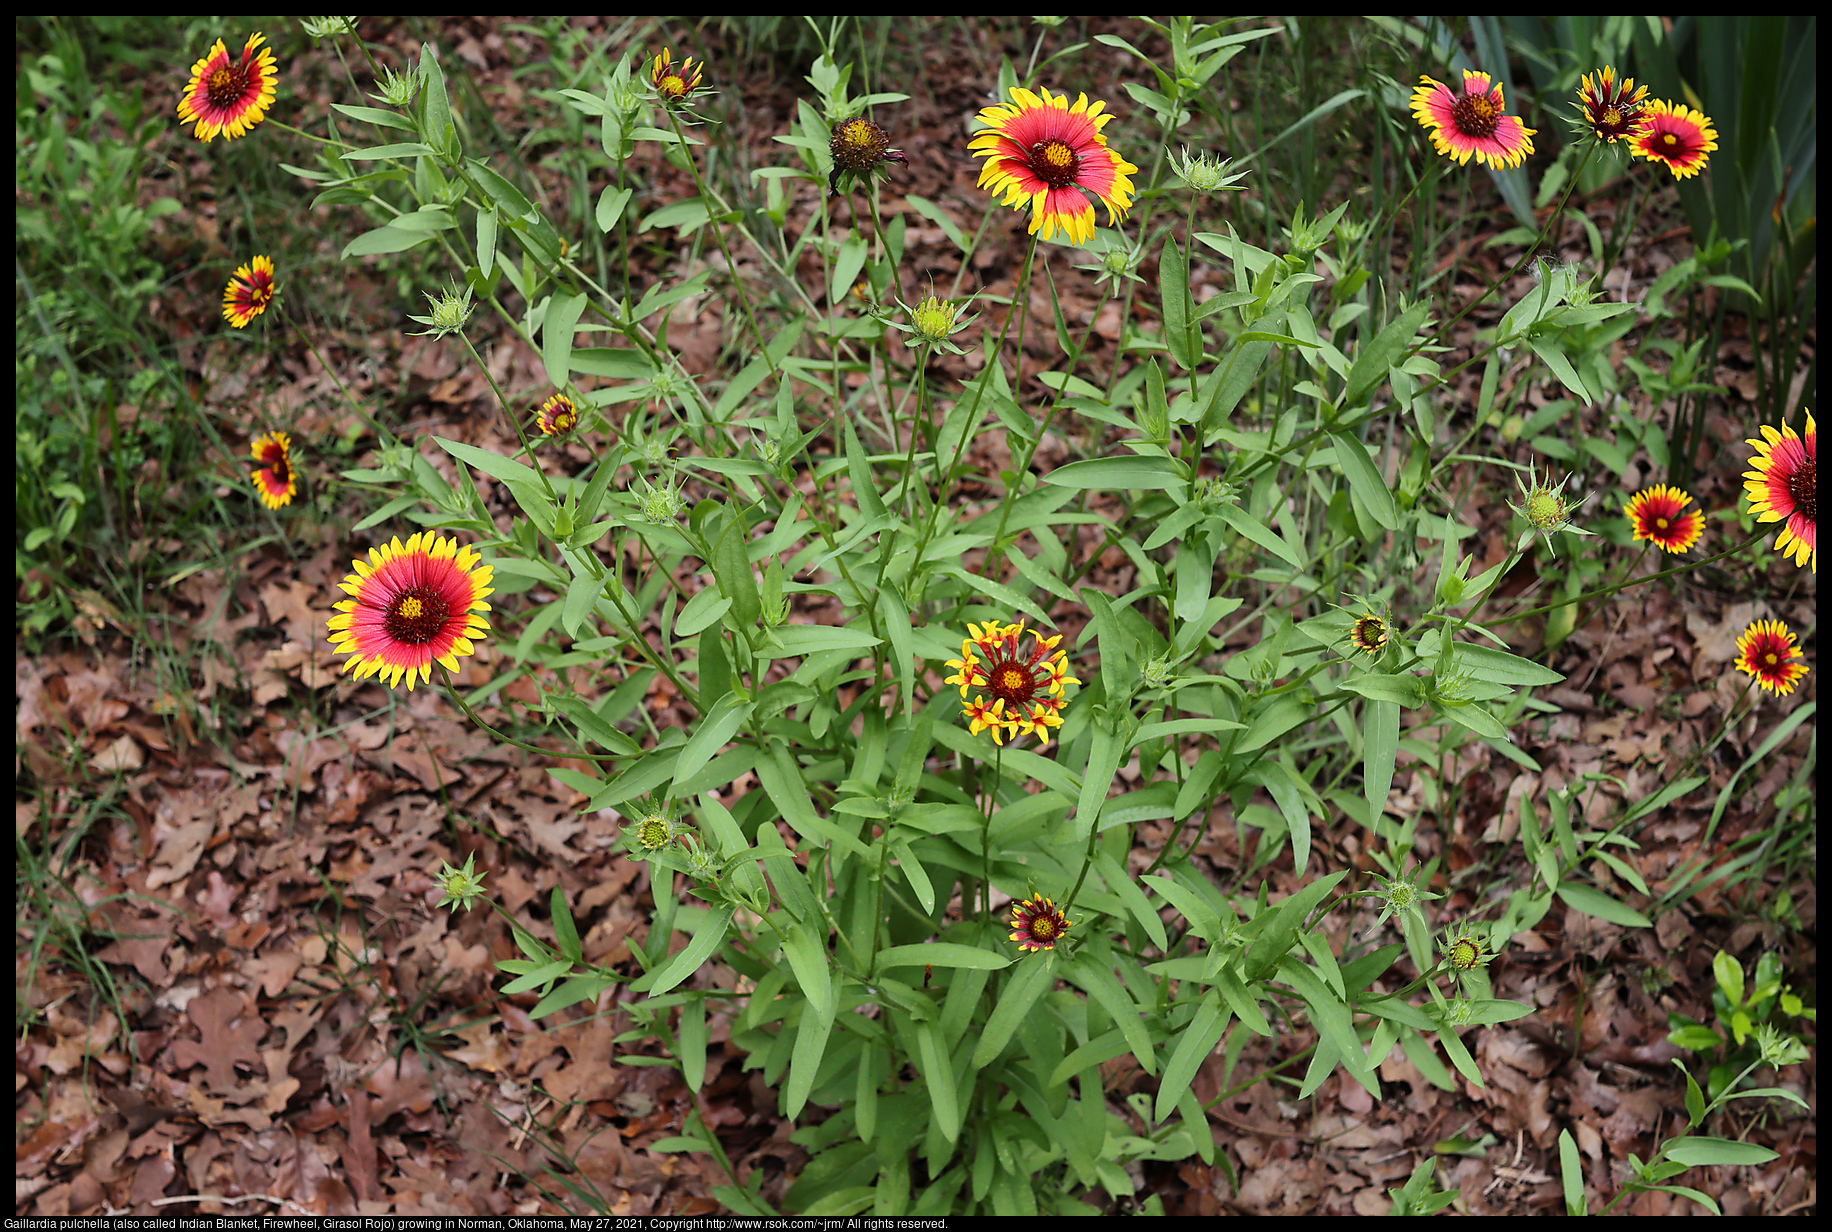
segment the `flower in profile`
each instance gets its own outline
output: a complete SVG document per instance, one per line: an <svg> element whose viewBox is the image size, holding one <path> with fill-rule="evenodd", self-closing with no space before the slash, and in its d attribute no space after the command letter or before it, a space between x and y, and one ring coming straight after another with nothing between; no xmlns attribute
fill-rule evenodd
<svg viewBox="0 0 1832 1232"><path fill-rule="evenodd" d="M1678 180L1697 174L1707 164L1709 152L1717 150L1717 135L1711 121L1704 115L1683 105L1657 100L1647 105L1641 130L1630 139L1630 149L1635 156L1665 164Z"/></svg>
<svg viewBox="0 0 1832 1232"><path fill-rule="evenodd" d="M1689 494L1679 489L1664 484L1638 492L1625 506L1625 514L1633 528L1632 540L1648 540L1665 552L1682 554L1695 544L1702 535L1705 519L1701 510L1684 508L1692 499Z"/></svg>
<svg viewBox="0 0 1832 1232"><path fill-rule="evenodd" d="M1506 114L1502 87L1492 84L1489 74L1465 69L1461 95L1426 75L1412 95L1412 113L1428 133L1437 152L1465 166L1471 158L1498 168L1513 168L1535 151L1531 139L1538 130L1528 129L1520 118Z"/></svg>
<svg viewBox="0 0 1832 1232"><path fill-rule="evenodd" d="M297 491L297 478L290 457L290 439L286 433L274 432L255 437L251 447L252 455L260 465L251 472L251 477L263 503L268 509L278 509L290 503Z"/></svg>
<svg viewBox="0 0 1832 1232"><path fill-rule="evenodd" d="M265 36L258 32L249 36L239 61L232 61L223 41L219 38L207 55L195 63L176 112L184 125L195 123L193 135L205 144L220 134L227 140L243 136L251 128L262 121L275 98L276 65L270 48L261 48Z"/></svg>
<svg viewBox="0 0 1832 1232"><path fill-rule="evenodd" d="M1112 118L1101 101L1090 104L1084 92L1071 107L1065 95L1055 96L1046 88L1037 93L1015 86L1010 89L1011 104L982 109L979 119L987 127L968 143L973 156L985 158L977 183L995 194L1004 193L1003 205L1032 210L1029 232L1048 242L1060 229L1073 244L1086 244L1095 233L1095 211L1084 191L1108 207L1110 224L1116 224L1129 209L1135 190L1130 175L1139 169L1109 149L1100 131Z"/></svg>
<svg viewBox="0 0 1832 1232"><path fill-rule="evenodd" d="M1383 618L1373 613L1363 613L1355 621L1350 631L1349 640L1356 650L1369 655L1378 655L1386 646L1390 636L1390 628Z"/></svg>
<svg viewBox="0 0 1832 1232"><path fill-rule="evenodd" d="M223 297L223 310L225 318L233 328L244 328L256 317L264 313L276 294L275 268L270 258L263 255L254 257L251 262L238 268L226 286Z"/></svg>
<svg viewBox="0 0 1832 1232"><path fill-rule="evenodd" d="M1021 949L1027 952L1052 949L1073 924L1063 911L1055 907L1052 900L1034 892L1031 899L1014 902L1012 907L1010 940L1018 943Z"/></svg>
<svg viewBox="0 0 1832 1232"><path fill-rule="evenodd" d="M1766 620L1752 623L1738 639L1736 667L1753 678L1762 687L1778 695L1790 695L1796 683L1810 670L1800 655L1795 636L1782 621Z"/></svg>
<svg viewBox="0 0 1832 1232"><path fill-rule="evenodd" d="M1816 422L1809 410L1804 440L1791 426L1785 425L1779 430L1766 425L1761 427L1762 439L1749 439L1745 442L1756 447L1756 455L1750 460L1751 470L1744 473L1746 492L1751 512L1764 522L1785 521L1775 545L1776 549L1816 573Z"/></svg>
<svg viewBox="0 0 1832 1232"><path fill-rule="evenodd" d="M1551 536L1562 529L1581 536L1593 534L1570 522L1570 515L1588 499L1588 495L1575 503L1568 502L1561 492L1569 478L1552 483L1550 472L1545 482L1537 479L1534 468L1530 466L1528 483L1522 484L1516 476L1516 483L1524 498L1523 506L1509 506L1528 520L1529 526L1518 539L1517 550L1523 550L1537 532L1545 537L1549 551L1556 555Z"/></svg>
<svg viewBox="0 0 1832 1232"><path fill-rule="evenodd" d="M491 593L492 567L478 565L482 557L472 548L459 549L457 542L425 531L412 536L404 546L398 538L370 552L368 561L353 561L354 572L338 585L351 597L335 604L338 614L327 622L335 652L353 654L344 666L357 680L378 674L393 688L405 677L410 692L417 681L428 682L434 661L455 672L459 669L458 657L475 653L475 640L490 628L480 613L491 609L483 599Z"/></svg>
<svg viewBox="0 0 1832 1232"><path fill-rule="evenodd" d="M1579 90L1580 130L1594 136L1598 142L1611 143L1624 139L1632 140L1643 128L1645 121L1647 86L1637 87L1632 77L1617 83L1612 66L1606 66L1594 75L1583 75Z"/></svg>
<svg viewBox="0 0 1832 1232"><path fill-rule="evenodd" d="M1062 637L1044 638L1032 630L1029 650L1020 650L1019 642L1025 631L1022 622L1010 626L991 620L984 626L969 624L969 637L962 641L962 658L946 662L958 671L944 682L959 685L964 705L963 714L970 722L972 735L987 727L994 728L995 743L1033 731L1046 746L1050 727L1060 727L1064 683L1080 683L1079 679L1069 675L1065 651L1052 652Z"/></svg>
<svg viewBox="0 0 1832 1232"><path fill-rule="evenodd" d="M673 62L670 50L666 47L654 57L651 66L650 79L656 93L665 105L685 104L699 89L703 78L704 62L696 64L691 57L684 57L677 65Z"/></svg>
<svg viewBox="0 0 1832 1232"><path fill-rule="evenodd" d="M833 127L830 148L834 168L830 174L830 190L836 194L842 191L841 184L844 179L848 192L854 183L870 181L874 175L884 174L889 162L908 166L908 158L899 150L891 148L889 135L878 124L856 116Z"/></svg>
<svg viewBox="0 0 1832 1232"><path fill-rule="evenodd" d="M1247 172L1233 172L1233 159L1213 156L1205 152L1192 157L1187 147L1183 147L1180 157L1173 154L1170 159L1172 169L1194 193L1204 194L1226 191L1245 191L1246 187L1237 183Z"/></svg>
<svg viewBox="0 0 1832 1232"><path fill-rule="evenodd" d="M537 422L540 431L547 436L557 436L570 432L578 425L579 417L576 406L565 393L557 393L544 402L540 409Z"/></svg>

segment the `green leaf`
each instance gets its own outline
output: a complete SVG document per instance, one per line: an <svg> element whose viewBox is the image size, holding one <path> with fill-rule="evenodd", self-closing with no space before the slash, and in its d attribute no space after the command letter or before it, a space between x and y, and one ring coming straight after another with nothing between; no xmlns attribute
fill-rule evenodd
<svg viewBox="0 0 1832 1232"><path fill-rule="evenodd" d="M918 1055L937 1126L950 1143L957 1139L961 1126L959 1100L948 1050L937 1021L925 1021L914 1024L918 1047Z"/></svg>
<svg viewBox="0 0 1832 1232"><path fill-rule="evenodd" d="M708 763L712 758L750 718L756 704L736 693L728 693L717 701L700 722L678 754L672 776L676 782L684 783Z"/></svg>
<svg viewBox="0 0 1832 1232"><path fill-rule="evenodd" d="M748 631L756 625L761 615L761 597L748 555L749 537L743 514L728 506L724 511L724 525L714 542L711 562L721 594L731 599L734 606L726 625L735 632Z"/></svg>
<svg viewBox="0 0 1832 1232"><path fill-rule="evenodd" d="M1344 410L1358 406L1377 384L1387 376L1388 369L1412 343L1414 337L1430 311L1431 300L1422 300L1386 326L1357 356L1348 375L1342 406Z"/></svg>
<svg viewBox="0 0 1832 1232"><path fill-rule="evenodd" d="M1201 350L1196 332L1191 328L1192 305L1189 292L1187 259L1174 237L1169 237L1162 246L1159 263L1161 305L1164 319L1163 339L1172 356L1186 371L1193 372L1200 366Z"/></svg>
<svg viewBox="0 0 1832 1232"><path fill-rule="evenodd" d="M549 302L544 320L542 353L545 372L549 382L557 389L564 389L570 377L570 364L577 324L589 302L586 296L556 292Z"/></svg>
<svg viewBox="0 0 1832 1232"><path fill-rule="evenodd" d="M1141 490L1181 488L1187 481L1186 469L1176 459L1150 455L1085 459L1056 468L1043 477L1044 483L1080 489Z"/></svg>
<svg viewBox="0 0 1832 1232"><path fill-rule="evenodd" d="M1688 1137L1669 1142L1664 1153L1666 1158L1689 1167L1726 1165L1735 1166L1759 1165L1778 1159L1777 1151L1755 1144L1713 1137Z"/></svg>
<svg viewBox="0 0 1832 1232"><path fill-rule="evenodd" d="M391 254L408 250L432 239L434 233L403 230L390 224L375 228L358 236L344 247L341 254L342 259L359 256Z"/></svg>
<svg viewBox="0 0 1832 1232"><path fill-rule="evenodd" d="M579 937L566 900L565 891L557 884L550 895L550 910L557 943L561 953L576 964L584 961Z"/></svg>
<svg viewBox="0 0 1832 1232"><path fill-rule="evenodd" d="M812 1002L803 1006L791 1055L789 1078L784 1091L784 1113L792 1119L799 1116L811 1091L823 1059L834 1022L832 1014L819 1012Z"/></svg>
<svg viewBox="0 0 1832 1232"><path fill-rule="evenodd" d="M1002 1052L1022 1018L1031 1012L1036 1003L1053 982L1053 950L1027 954L1020 962L1020 971L1006 987L988 1020L973 1054L972 1065L976 1068L985 1068Z"/></svg>
<svg viewBox="0 0 1832 1232"><path fill-rule="evenodd" d="M1562 1187L1567 1214L1574 1217L1583 1216L1588 1213L1584 1185L1581 1157L1571 1130L1560 1130L1558 1144Z"/></svg>
<svg viewBox="0 0 1832 1232"><path fill-rule="evenodd" d="M1399 704L1390 700L1371 698L1364 710L1364 785L1366 796L1377 825L1388 799L1394 773L1399 737Z"/></svg>
<svg viewBox="0 0 1832 1232"><path fill-rule="evenodd" d="M1216 514L1237 532L1270 551L1299 571L1306 569L1306 563L1285 540L1251 517L1238 506L1222 504L1216 507Z"/></svg>
<svg viewBox="0 0 1832 1232"><path fill-rule="evenodd" d="M1336 449L1337 461L1355 496L1383 528L1393 530L1398 528L1398 510L1390 490L1363 444L1357 439L1344 433L1331 433Z"/></svg>
<svg viewBox="0 0 1832 1232"><path fill-rule="evenodd" d="M1091 949L1084 948L1077 953L1064 972L1066 978L1082 987L1107 1011L1126 1039L1133 1053L1148 1074L1156 1071L1156 1054L1142 1020L1141 1012L1116 979L1111 969L1103 967Z"/></svg>
<svg viewBox="0 0 1832 1232"><path fill-rule="evenodd" d="M627 187L620 189L607 184L596 205L595 220L602 233L608 233L616 227L633 194L634 189Z"/></svg>
<svg viewBox="0 0 1832 1232"><path fill-rule="evenodd" d="M1177 1045L1165 1066L1154 1108L1154 1120L1163 1121L1189 1087L1195 1074L1225 1033L1231 1015L1217 993L1212 990L1201 999L1192 1022L1180 1033Z"/></svg>
<svg viewBox="0 0 1832 1232"><path fill-rule="evenodd" d="M1646 916L1594 888L1580 884L1567 882L1557 887L1556 894L1573 910L1623 926L1647 928L1654 926Z"/></svg>
<svg viewBox="0 0 1832 1232"><path fill-rule="evenodd" d="M736 910L732 906L708 910L708 917L691 941L661 968L637 980L631 987L637 991L647 991L651 998L658 997L673 989L692 975L716 950L724 938Z"/></svg>
<svg viewBox="0 0 1832 1232"><path fill-rule="evenodd" d="M950 943L937 942L889 947L879 952L877 966L878 972L899 967L930 966L990 970L1002 969L1012 964L1010 958L976 947Z"/></svg>

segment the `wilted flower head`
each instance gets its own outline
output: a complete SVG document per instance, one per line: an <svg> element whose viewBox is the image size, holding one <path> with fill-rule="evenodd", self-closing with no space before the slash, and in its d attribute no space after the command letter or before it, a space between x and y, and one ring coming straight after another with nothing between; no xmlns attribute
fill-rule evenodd
<svg viewBox="0 0 1832 1232"><path fill-rule="evenodd" d="M899 150L891 148L889 135L879 125L861 116L840 122L833 128L830 146L833 168L830 177L830 190L836 194L842 191L842 180L848 191L855 183L869 182L872 177L885 173L889 163L908 165L908 158Z"/></svg>
<svg viewBox="0 0 1832 1232"><path fill-rule="evenodd" d="M1357 651L1373 656L1378 655L1386 647L1390 634L1390 629L1385 619L1371 612L1364 612L1355 620L1348 639Z"/></svg>

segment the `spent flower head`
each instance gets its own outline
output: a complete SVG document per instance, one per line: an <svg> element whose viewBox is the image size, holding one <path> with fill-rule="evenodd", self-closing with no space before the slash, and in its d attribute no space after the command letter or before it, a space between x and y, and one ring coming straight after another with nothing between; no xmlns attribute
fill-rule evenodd
<svg viewBox="0 0 1832 1232"><path fill-rule="evenodd" d="M390 105L404 109L411 105L419 87L419 76L414 70L401 75L390 68L384 68L382 75L378 81L379 91L371 96Z"/></svg>
<svg viewBox="0 0 1832 1232"><path fill-rule="evenodd" d="M455 868L443 861L436 881L442 891L442 896L435 908L448 906L454 914L461 906L468 912L482 895L484 874L476 873L474 866L475 853L471 853L462 869Z"/></svg>
<svg viewBox="0 0 1832 1232"><path fill-rule="evenodd" d="M912 344L934 346L958 355L966 352L949 340L976 320L979 314L963 314L962 310L970 300L958 302L938 297L931 293L912 308L898 297L896 301L906 314L907 322L889 321L892 328L911 336Z"/></svg>
<svg viewBox="0 0 1832 1232"><path fill-rule="evenodd" d="M638 804L634 813L629 815L630 824L623 829L623 838L633 858L644 859L659 854L671 845L685 831L668 803L645 796Z"/></svg>
<svg viewBox="0 0 1832 1232"><path fill-rule="evenodd" d="M304 32L314 39L321 39L356 34L357 16L312 16L301 18L301 25Z"/></svg>
<svg viewBox="0 0 1832 1232"><path fill-rule="evenodd" d="M1522 483L1516 474L1516 483L1523 496L1523 504L1517 507L1510 502L1510 507L1525 517L1529 525L1517 540L1517 550L1524 550L1535 534L1544 535L1550 552L1554 553L1552 535L1561 530L1580 535L1594 534L1571 522L1571 515L1589 498L1589 494L1574 503L1566 499L1561 491L1572 477L1568 475L1565 480L1552 482L1550 471L1545 481L1537 478L1535 468L1530 464L1528 482Z"/></svg>
<svg viewBox="0 0 1832 1232"><path fill-rule="evenodd" d="M453 284L447 290L437 295L431 292L424 293L429 302L429 316L409 315L409 319L430 327L414 335L440 337L461 331L469 320L473 310L470 287Z"/></svg>
<svg viewBox="0 0 1832 1232"><path fill-rule="evenodd" d="M1203 152L1192 157L1187 147L1183 147L1179 155L1172 155L1170 160L1173 171L1194 193L1207 194L1225 191L1245 191L1246 186L1236 183L1247 174L1247 170L1233 171L1233 160Z"/></svg>
<svg viewBox="0 0 1832 1232"><path fill-rule="evenodd" d="M630 492L637 497L639 516L645 521L659 525L673 525L685 507L685 503L671 479L666 479L658 486L639 476L631 483Z"/></svg>
<svg viewBox="0 0 1832 1232"><path fill-rule="evenodd" d="M891 147L889 135L876 123L862 117L853 117L833 126L830 146L833 168L830 174L830 191L836 194L888 173L888 164L908 165L908 157L901 151Z"/></svg>

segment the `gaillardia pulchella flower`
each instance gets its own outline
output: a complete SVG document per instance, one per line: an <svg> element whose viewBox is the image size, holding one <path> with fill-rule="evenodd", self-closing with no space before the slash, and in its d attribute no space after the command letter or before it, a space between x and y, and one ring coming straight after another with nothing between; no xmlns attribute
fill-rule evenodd
<svg viewBox="0 0 1832 1232"><path fill-rule="evenodd" d="M1584 75L1578 93L1581 131L1593 136L1599 142L1610 143L1635 137L1641 130L1645 119L1647 86L1637 87L1632 77L1617 83L1612 66L1606 66L1593 76Z"/></svg>
<svg viewBox="0 0 1832 1232"><path fill-rule="evenodd" d="M265 36L259 33L250 35L239 60L232 61L223 41L219 38L207 55L195 63L177 111L183 125L195 123L194 137L207 143L220 133L227 140L243 136L250 128L262 121L275 98L276 65L270 48L261 48Z"/></svg>
<svg viewBox="0 0 1832 1232"><path fill-rule="evenodd" d="M238 268L225 287L223 298L224 317L233 328L244 328L256 317L264 313L276 294L275 268L270 258L263 255L254 257L251 262Z"/></svg>
<svg viewBox="0 0 1832 1232"><path fill-rule="evenodd" d="M1745 442L1756 447L1756 455L1749 461L1753 469L1743 474L1751 512L1762 522L1785 521L1775 545L1776 549L1816 573L1816 421L1809 410L1804 440L1791 426L1785 425L1779 430L1764 424L1761 429L1763 439L1749 439Z"/></svg>
<svg viewBox="0 0 1832 1232"><path fill-rule="evenodd" d="M1014 902L1012 907L1010 940L1017 942L1023 951L1051 950L1073 924L1064 912L1056 907L1051 900L1034 891L1031 899Z"/></svg>
<svg viewBox="0 0 1832 1232"><path fill-rule="evenodd" d="M1100 131L1112 119L1103 102L1090 103L1084 92L1071 107L1066 96L1011 87L1011 103L982 109L979 119L987 127L968 143L972 156L986 159L977 182L995 195L1004 193L1003 205L1032 211L1029 233L1047 242L1061 229L1073 244L1086 244L1094 235L1096 213L1084 191L1108 207L1110 224L1116 225L1129 209L1135 191L1130 175L1139 169L1110 149Z"/></svg>
<svg viewBox="0 0 1832 1232"><path fill-rule="evenodd" d="M290 437L281 431L256 436L251 445L252 456L260 465L251 471L251 478L265 506L270 509L278 509L290 503L297 491L297 479L290 456Z"/></svg>
<svg viewBox="0 0 1832 1232"><path fill-rule="evenodd" d="M1411 100L1413 115L1427 131L1437 152L1465 166L1471 158L1498 168L1513 168L1535 151L1531 139L1538 130L1528 129L1520 118L1506 114L1502 87L1492 84L1489 74L1465 69L1461 94L1452 91L1450 87L1424 75Z"/></svg>
<svg viewBox="0 0 1832 1232"><path fill-rule="evenodd" d="M1389 626L1384 619L1374 613L1363 613L1355 621L1350 631L1349 640L1356 650L1371 655L1377 655L1386 647L1390 634Z"/></svg>
<svg viewBox="0 0 1832 1232"><path fill-rule="evenodd" d="M1635 156L1666 165L1677 180L1689 177L1704 169L1710 152L1718 148L1715 128L1706 116L1683 105L1656 100L1646 106L1641 130L1630 139L1630 149Z"/></svg>
<svg viewBox="0 0 1832 1232"><path fill-rule="evenodd" d="M1690 549L1701 537L1706 522L1701 510L1684 508L1692 499L1686 491L1666 485L1660 485L1638 492L1626 505L1624 511L1633 529L1632 541L1647 540L1667 553L1681 553Z"/></svg>
<svg viewBox="0 0 1832 1232"><path fill-rule="evenodd" d="M658 97L667 105L686 103L699 89L703 78L704 62L696 64L691 57L685 57L677 64L673 62L670 49L664 47L651 62L650 80Z"/></svg>
<svg viewBox="0 0 1832 1232"><path fill-rule="evenodd" d="M353 654L344 666L357 680L378 674L393 688L405 678L410 692L417 681L428 682L434 661L455 672L459 669L458 657L475 653L475 643L490 627L479 613L491 610L482 600L491 593L492 567L479 565L482 556L472 548L459 549L457 542L425 531L412 536L404 546L399 539L370 551L368 562L353 561L354 572L338 585L351 597L335 604L338 614L327 622L335 652Z"/></svg>
<svg viewBox="0 0 1832 1232"><path fill-rule="evenodd" d="M577 427L579 420L577 407L565 393L557 393L544 402L539 412L537 421L539 429L543 435L551 437L565 434Z"/></svg>
<svg viewBox="0 0 1832 1232"><path fill-rule="evenodd" d="M1753 677L1760 686L1778 695L1790 694L1797 682L1807 674L1808 667L1800 655L1795 636L1783 621L1765 620L1752 623L1738 639L1736 665L1738 669Z"/></svg>
<svg viewBox="0 0 1832 1232"><path fill-rule="evenodd" d="M1065 651L1052 652L1062 637L1042 638L1033 629L1029 649L1020 651L1020 641L1025 631L1022 622L1010 626L991 620L984 626L969 624L969 637L963 640L961 658L946 663L957 671L944 682L959 685L964 705L963 714L969 721L972 734L990 728L997 744L1031 731L1047 746L1050 727L1060 727L1064 683L1080 683L1079 679L1069 675Z"/></svg>
<svg viewBox="0 0 1832 1232"><path fill-rule="evenodd" d="M894 163L908 166L908 158L899 150L891 148L889 135L879 125L860 116L839 123L833 128L830 147L833 166L830 176L830 190L835 194L841 192L843 179L848 189L855 183L869 182L874 175L885 173L885 164Z"/></svg>

